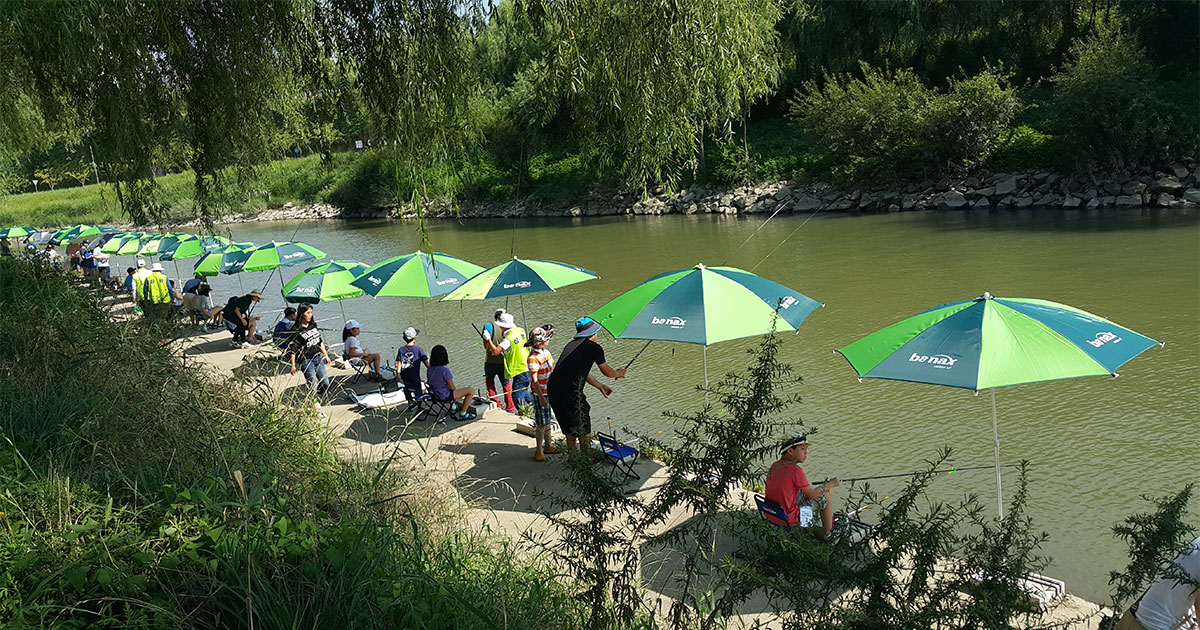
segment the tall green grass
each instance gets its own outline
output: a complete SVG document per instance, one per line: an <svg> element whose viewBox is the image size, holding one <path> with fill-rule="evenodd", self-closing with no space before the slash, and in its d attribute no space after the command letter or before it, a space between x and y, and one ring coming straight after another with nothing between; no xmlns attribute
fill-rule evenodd
<svg viewBox="0 0 1200 630"><path fill-rule="evenodd" d="M421 479L342 462L335 457L329 433L313 412L245 393L257 384L224 382L193 364L183 365L162 330L113 321L94 299L69 284L61 273L23 260L0 259L0 625L6 628L170 627L175 628L573 628L581 615L571 594L551 568L523 558L505 541L461 526L451 513L458 508L434 497Z"/></svg>

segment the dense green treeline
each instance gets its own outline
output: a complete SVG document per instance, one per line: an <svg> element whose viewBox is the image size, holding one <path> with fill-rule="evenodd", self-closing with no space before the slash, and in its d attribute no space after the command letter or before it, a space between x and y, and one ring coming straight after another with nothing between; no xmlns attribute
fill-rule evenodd
<svg viewBox="0 0 1200 630"><path fill-rule="evenodd" d="M254 187L261 166L285 156L319 153L326 158L363 140L373 155L360 173L387 204L450 194L493 198L704 182L724 183L808 176L871 183L957 173L985 167L1121 170L1153 168L1195 153L1200 1L1072 0L1057 2L958 1L728 0L616 3L597 0L482 2L356 2L351 0L183 3L85 0L66 4L13 0L0 16L0 174L5 190L26 192L35 178L44 186L66 186L101 179L115 183L114 196L137 221L167 214L153 176L190 171L195 213L212 215Z"/></svg>

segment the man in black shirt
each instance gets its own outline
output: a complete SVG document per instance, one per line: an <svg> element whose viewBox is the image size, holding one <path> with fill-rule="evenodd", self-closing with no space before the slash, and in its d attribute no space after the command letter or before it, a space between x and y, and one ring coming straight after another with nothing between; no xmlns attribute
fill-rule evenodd
<svg viewBox="0 0 1200 630"><path fill-rule="evenodd" d="M550 405L565 435L568 450L575 448L578 440L578 448L582 454L590 447L590 435L591 431L590 408L584 394L584 382L593 385L606 397L612 392L611 388L601 383L588 372L595 364L606 377L617 379L625 377L625 369L615 369L606 364L603 348L594 340L602 326L587 316L576 321L577 334L574 339L566 345L556 364L547 384Z"/></svg>
<svg viewBox="0 0 1200 630"><path fill-rule="evenodd" d="M244 296L230 298L223 312L226 320L230 325L233 336L233 343L245 347L258 342L255 334L258 317L250 315L251 306L262 299L262 293L257 289Z"/></svg>

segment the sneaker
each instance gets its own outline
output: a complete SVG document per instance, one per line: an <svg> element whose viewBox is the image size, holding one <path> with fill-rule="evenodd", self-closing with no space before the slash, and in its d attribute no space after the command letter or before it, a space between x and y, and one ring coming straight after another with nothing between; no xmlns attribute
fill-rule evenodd
<svg viewBox="0 0 1200 630"><path fill-rule="evenodd" d="M544 453L540 451L535 453L534 460L537 462L546 462L546 457Z"/></svg>
<svg viewBox="0 0 1200 630"><path fill-rule="evenodd" d="M560 453L560 449L555 446L548 446L543 449L543 453L550 454L556 454Z"/></svg>
<svg viewBox="0 0 1200 630"><path fill-rule="evenodd" d="M475 419L477 417L475 413L471 412L460 412L456 414L455 419L459 421L467 421Z"/></svg>
<svg viewBox="0 0 1200 630"><path fill-rule="evenodd" d="M243 342L239 347L242 349L249 349L253 346L248 342Z"/></svg>
<svg viewBox="0 0 1200 630"><path fill-rule="evenodd" d="M256 337L253 337L249 339L247 343L248 343L252 345L258 345L261 341L262 340Z"/></svg>

